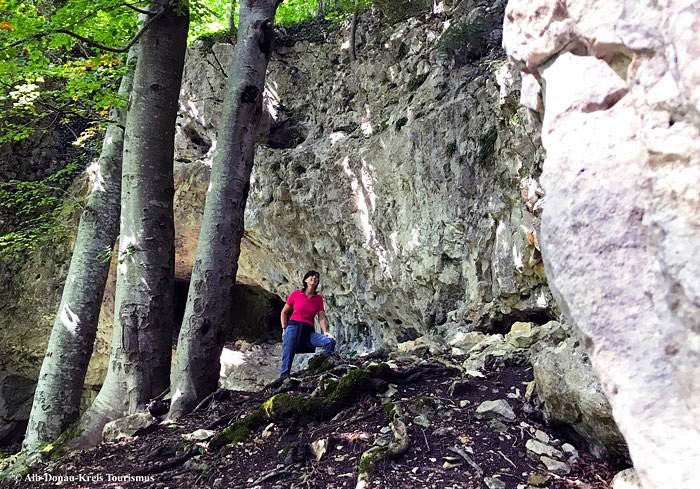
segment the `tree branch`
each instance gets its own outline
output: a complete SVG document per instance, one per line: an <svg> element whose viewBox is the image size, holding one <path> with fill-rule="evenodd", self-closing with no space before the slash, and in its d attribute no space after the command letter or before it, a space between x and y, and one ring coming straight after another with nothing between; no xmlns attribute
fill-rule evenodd
<svg viewBox="0 0 700 489"><path fill-rule="evenodd" d="M117 53L123 53L128 51L140 38L147 30L154 21L164 14L165 10L162 6L157 12L147 12L153 17L150 17L127 45L116 48L100 44L88 38L82 36L67 29L61 28L39 33L24 39L19 40L0 48L0 51L22 44L32 39L39 39L53 34L60 33L68 35L84 43L101 50Z"/></svg>
<svg viewBox="0 0 700 489"><path fill-rule="evenodd" d="M135 11L140 14L151 15L155 13L153 12L141 9L132 4L126 3L124 3L120 5L122 5Z"/></svg>

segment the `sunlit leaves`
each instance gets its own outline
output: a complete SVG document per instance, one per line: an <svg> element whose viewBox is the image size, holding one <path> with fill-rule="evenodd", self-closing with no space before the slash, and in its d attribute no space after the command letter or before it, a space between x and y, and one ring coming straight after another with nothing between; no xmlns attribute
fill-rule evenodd
<svg viewBox="0 0 700 489"><path fill-rule="evenodd" d="M191 43L198 38L230 29L231 21L231 12L233 7L234 17L234 24L237 23L238 1L224 0L197 0L189 2L190 16L191 22L190 26L189 39Z"/></svg>
<svg viewBox="0 0 700 489"><path fill-rule="evenodd" d="M275 24L287 24L309 19L315 17L317 13L318 4L318 0L286 0L278 7L275 18Z"/></svg>
<svg viewBox="0 0 700 489"><path fill-rule="evenodd" d="M0 29L0 88L1 109L0 113L0 143L24 138L30 131L20 129L16 123L21 120L28 126L35 125L43 114L58 110L62 112L51 117L58 122L71 115L79 115L90 120L98 119L106 107L113 103L116 97L114 91L123 72L122 66L124 55L111 53L106 56L100 51L65 34L52 32L57 29L67 29L101 44L117 47L127 44L136 31L137 12L125 6L124 0L69 0L58 9L50 2L37 3L30 0L6 0L0 6L0 21L12 26L12 29ZM138 2L132 4L147 10L148 3ZM46 84L34 83L37 77L45 78Z"/></svg>
<svg viewBox="0 0 700 489"><path fill-rule="evenodd" d="M12 105L15 109L22 110L28 110L35 114L34 104L40 95L39 85L32 83L26 83L24 84L15 85L13 90L9 92L9 97L12 101Z"/></svg>

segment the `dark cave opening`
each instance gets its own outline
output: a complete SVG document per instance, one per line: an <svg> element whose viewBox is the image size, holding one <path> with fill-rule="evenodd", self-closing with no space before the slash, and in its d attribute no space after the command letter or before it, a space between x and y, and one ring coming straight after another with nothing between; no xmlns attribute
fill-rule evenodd
<svg viewBox="0 0 700 489"><path fill-rule="evenodd" d="M233 292L231 315L227 324L223 325L226 336L226 341L233 341L241 339L251 342L257 342L271 340L277 340L281 338L280 327L280 314L285 302L277 296L254 284L235 284ZM184 279L176 279L174 290L174 317L173 342L176 343L185 313L189 285L189 281Z"/></svg>
<svg viewBox="0 0 700 489"><path fill-rule="evenodd" d="M540 310L514 310L506 314L498 314L493 318L491 330L488 332L495 334L507 334L511 329L514 322L531 322L540 325L542 325L554 319L551 315L544 311Z"/></svg>

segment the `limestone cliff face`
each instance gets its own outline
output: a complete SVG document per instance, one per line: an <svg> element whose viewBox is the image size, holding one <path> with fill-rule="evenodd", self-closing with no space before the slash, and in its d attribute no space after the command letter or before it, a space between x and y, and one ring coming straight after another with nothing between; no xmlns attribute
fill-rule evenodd
<svg viewBox="0 0 700 489"><path fill-rule="evenodd" d="M525 320L543 323L558 314L545 282L536 236L543 194L537 182L541 157L529 131L529 111L518 108L519 76L498 53L501 16L485 1L484 6L387 26L365 17L358 30L357 61L348 59L346 27L317 35L313 41L291 42L285 32L270 65L265 104L265 121L256 130L260 138L246 215L246 233L239 262L238 282L258 285L283 300L299 285L305 269L319 269L331 327L345 353L361 352L414 338L438 325L442 331L458 328L505 332L513 321ZM176 146L176 272L181 288L187 282L193 261L211 162L231 45L218 43L212 47L197 44L189 53L182 94ZM36 256L0 285L1 396L0 415L4 421L26 419L32 396L27 391L38 375L70 254L68 245ZM113 279L107 286L96 346L86 382L90 386L98 386L106 371L113 316ZM447 42L446 28L478 21L480 37ZM259 322L276 334L276 318L264 317Z"/></svg>
<svg viewBox="0 0 700 489"><path fill-rule="evenodd" d="M700 239L700 52L695 34L700 27L700 8L697 2L676 0L628 2L612 1L511 0L506 11L504 33L505 48L523 72L523 104L543 113L542 141L547 154L542 176L548 202L542 225L542 248L552 289L565 314L577 325L613 408L613 414L627 442L644 488L700 488L700 431L700 301L698 244Z"/></svg>
<svg viewBox="0 0 700 489"><path fill-rule="evenodd" d="M380 29L368 22L361 23L357 60L351 62L345 49L346 31L341 31L320 42L300 42L288 47L280 46L271 63L267 84L267 120L260 132L269 143L258 148L246 216L246 232L238 274L241 281L256 283L284 299L300 283L305 269L319 270L331 325L345 351L366 351L383 343L409 339L432 326L449 322L483 330L506 329L515 320L546 318L553 313L536 247L536 216L529 211L539 198L535 177L538 173L539 153L524 128L527 111L516 112L516 81L501 58L489 55L461 67L438 47L447 20L415 21ZM206 178L201 178L217 141L215 131L224 80L219 66L225 66L232 47L220 44L191 56L187 65L178 142L181 185L177 192L183 214L178 221L179 272L186 275L190 266Z"/></svg>

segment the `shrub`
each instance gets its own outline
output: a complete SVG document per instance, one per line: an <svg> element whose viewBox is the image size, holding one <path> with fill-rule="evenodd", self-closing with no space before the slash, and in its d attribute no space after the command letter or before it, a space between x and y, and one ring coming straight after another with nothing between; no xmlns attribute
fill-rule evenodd
<svg viewBox="0 0 700 489"><path fill-rule="evenodd" d="M433 3L432 0L372 0L375 6L387 20L390 23L396 23L417 15L428 12L432 7Z"/></svg>

